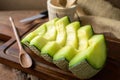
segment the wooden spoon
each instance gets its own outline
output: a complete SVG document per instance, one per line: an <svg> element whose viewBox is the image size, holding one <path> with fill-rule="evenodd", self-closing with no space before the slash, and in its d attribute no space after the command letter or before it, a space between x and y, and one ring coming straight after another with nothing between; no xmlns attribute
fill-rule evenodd
<svg viewBox="0 0 120 80"><path fill-rule="evenodd" d="M20 42L20 39L17 32L14 22L12 18L13 17L9 17L10 22L11 22L14 33L18 44L19 50L19 61L22 67L24 68L28 68L32 66L32 60L30 56L29 56L27 52L26 54L26 52L23 48Z"/></svg>

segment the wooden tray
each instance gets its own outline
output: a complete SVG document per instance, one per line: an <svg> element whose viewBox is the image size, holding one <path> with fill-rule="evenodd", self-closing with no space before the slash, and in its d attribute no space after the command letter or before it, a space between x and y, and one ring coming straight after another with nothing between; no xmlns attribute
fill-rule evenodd
<svg viewBox="0 0 120 80"><path fill-rule="evenodd" d="M23 68L19 65L18 56L18 48L13 32L11 28L12 27L7 25L1 24L0 25L0 41L1 41L5 42L1 45L0 46L0 63L2 63L6 65L11 66L11 67L19 69L27 73L32 74L36 76L40 77L40 79L47 80L81 80L77 78L70 72L68 72L61 70L53 64L45 61L45 60L35 54L27 48L25 49L28 51L34 62L34 65L30 68L27 69ZM106 39L108 55L105 67L100 71L97 75L90 79L88 80L119 80L120 78L120 40L114 39L113 39L106 37ZM48 20L46 19L42 19L39 24L34 23L32 24L25 25L25 27L21 27L17 26L20 36L22 37L24 36L32 30L33 30L46 21Z"/></svg>

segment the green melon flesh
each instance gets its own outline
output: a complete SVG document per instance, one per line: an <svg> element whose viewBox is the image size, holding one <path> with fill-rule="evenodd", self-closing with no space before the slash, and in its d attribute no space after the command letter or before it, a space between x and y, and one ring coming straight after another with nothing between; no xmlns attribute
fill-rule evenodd
<svg viewBox="0 0 120 80"><path fill-rule="evenodd" d="M62 18L56 22L56 26L57 34L56 41L59 45L64 46L66 41L66 31L65 27L70 23L69 20L69 18L67 16Z"/></svg>
<svg viewBox="0 0 120 80"><path fill-rule="evenodd" d="M56 61L60 59L65 57L65 55L68 61L73 57L73 55L77 54L73 51L76 51L72 48L76 48L77 50L78 44L77 34L77 30L80 26L80 23L78 22L74 22L70 24L66 27L67 37L66 46L59 50L54 56L53 60ZM71 52L71 54L69 54L69 56L66 54L70 53Z"/></svg>
<svg viewBox="0 0 120 80"><path fill-rule="evenodd" d="M42 48L48 41L48 40L40 36L36 36L35 38L31 40L30 45L31 46L32 46L36 47L40 52Z"/></svg>
<svg viewBox="0 0 120 80"><path fill-rule="evenodd" d="M49 54L49 56L53 57L54 55L61 47L60 45L53 41L50 41L52 42L48 42L42 49L41 52L42 56L44 54Z"/></svg>
<svg viewBox="0 0 120 80"><path fill-rule="evenodd" d="M106 57L106 49L104 37L103 35L94 35L93 38L92 36L88 42L89 42L89 47L85 50L81 52L76 55L75 56L69 63L69 70L74 74L81 79L86 79L90 78L96 74L98 72L99 72L105 63Z"/></svg>
<svg viewBox="0 0 120 80"><path fill-rule="evenodd" d="M60 19L56 18L54 19L48 23L46 24L47 28L47 32L45 33L43 37L48 40L51 41L55 40L56 38L57 33L56 32L56 27L55 23Z"/></svg>
<svg viewBox="0 0 120 80"><path fill-rule="evenodd" d="M66 46L71 46L77 49L78 48L78 44L77 31L80 27L80 22L76 21L77 22L73 22L69 24L66 28L67 36Z"/></svg>
<svg viewBox="0 0 120 80"><path fill-rule="evenodd" d="M59 19L57 18L54 19L46 23L46 27L47 29L46 33L43 34L45 35L40 36L42 35L39 35L32 39L30 43L31 46L35 46L38 50L39 49L40 52L42 48L47 42L48 42L52 40L55 40L56 39L56 35L55 22Z"/></svg>
<svg viewBox="0 0 120 80"><path fill-rule="evenodd" d="M58 50L65 45L66 39L66 32L65 27L69 24L69 20L68 17L64 17L60 19L55 23L56 25L56 29L57 33L56 40L54 41L50 41L42 48L41 53L41 54L43 57L44 59L44 55L47 55L53 57L53 56L57 51ZM45 59L46 59L46 58L45 57Z"/></svg>
<svg viewBox="0 0 120 80"><path fill-rule="evenodd" d="M44 24L40 26L35 30L27 35L27 36L23 38L21 42L24 44L27 43L29 44L32 39L38 35L42 36L46 31L46 24L44 22Z"/></svg>
<svg viewBox="0 0 120 80"><path fill-rule="evenodd" d="M91 25L86 25L84 26L79 29L77 35L78 33L78 38L79 42L78 46L79 44L78 50L80 51L85 50L89 45L88 44L88 40L92 35L93 37L93 31Z"/></svg>
<svg viewBox="0 0 120 80"><path fill-rule="evenodd" d="M103 35L95 35L97 36L93 36L89 41L89 44L92 48L93 46L93 51L91 53L87 54L87 57L86 58L89 64L90 63L94 68L98 69L102 68L105 62L106 58L106 47L105 40ZM98 41L98 42L97 43L97 41Z"/></svg>
<svg viewBox="0 0 120 80"><path fill-rule="evenodd" d="M68 71L68 65L70 60L76 55L77 51L74 47L68 46L66 46L62 48L54 55L53 59L53 63L57 65L55 66L57 66L61 69L66 71L67 69Z"/></svg>
<svg viewBox="0 0 120 80"><path fill-rule="evenodd" d="M56 65L60 68L64 70L66 70L69 68L67 67L69 62L76 54L82 50L87 48L88 46L88 40L93 34L92 27L89 25L84 26L78 29L77 27L80 27L80 24L77 22L72 22L74 23L70 24L70 27L68 24L66 31L67 29L67 35L68 33L67 38L67 43L66 41L67 45L68 46L66 46L61 49L54 55L53 60ZM81 43L78 47L78 40L80 44L81 42L85 41L84 42L85 45L81 45ZM76 48L80 47L82 47L80 46L84 47L84 48L80 50ZM66 62L68 64L65 64ZM64 61L65 63L63 63ZM64 65L64 69L63 67Z"/></svg>

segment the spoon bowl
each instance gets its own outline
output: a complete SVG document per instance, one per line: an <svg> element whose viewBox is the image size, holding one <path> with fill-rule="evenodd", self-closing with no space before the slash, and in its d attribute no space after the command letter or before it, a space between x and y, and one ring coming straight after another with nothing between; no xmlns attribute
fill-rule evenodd
<svg viewBox="0 0 120 80"><path fill-rule="evenodd" d="M27 52L26 54L26 52L22 46L20 42L20 39L17 32L14 22L12 18L13 17L9 17L9 19L11 23L13 30L14 33L18 44L19 50L19 61L20 63L23 68L28 68L32 66L32 60L30 56L29 56Z"/></svg>
<svg viewBox="0 0 120 80"><path fill-rule="evenodd" d="M27 53L21 53L21 55L19 55L19 61L22 67L27 68L31 66L32 65L31 61L32 63L31 58ZM27 59L26 60L26 58L27 58Z"/></svg>

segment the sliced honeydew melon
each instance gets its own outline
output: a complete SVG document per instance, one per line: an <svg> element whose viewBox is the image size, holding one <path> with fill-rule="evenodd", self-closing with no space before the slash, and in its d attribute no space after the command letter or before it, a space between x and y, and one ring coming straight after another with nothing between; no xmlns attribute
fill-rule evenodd
<svg viewBox="0 0 120 80"><path fill-rule="evenodd" d="M87 54L87 57L86 58L89 64L90 63L91 64L93 68L97 69L101 69L104 65L106 58L106 45L104 37L104 35L94 35L96 36L92 36L94 37L89 40L89 45L92 46L93 46L94 50L94 52ZM97 42L98 41L100 42ZM96 42L96 43L95 44L95 42Z"/></svg>
<svg viewBox="0 0 120 80"><path fill-rule="evenodd" d="M89 47L85 50L84 50L77 54L75 56L69 63L69 70L75 75L79 78L82 79L88 79L92 77L100 71L105 63L106 57L106 47L105 40L103 35L94 35L91 39L90 37L89 43Z"/></svg>
<svg viewBox="0 0 120 80"><path fill-rule="evenodd" d="M82 27L77 31L79 43L78 45L80 46L78 48L79 52L86 49L89 45L88 44L88 39L93 36L93 30L91 26L92 25L86 25Z"/></svg>
<svg viewBox="0 0 120 80"><path fill-rule="evenodd" d="M56 31L56 24L55 26L56 21L60 20L57 18L54 19L47 24L45 25L49 27L47 27L47 32L44 34L43 38L48 39L46 40L52 41L56 39L57 32Z"/></svg>
<svg viewBox="0 0 120 80"><path fill-rule="evenodd" d="M54 55L53 60L54 64L55 64L60 68L64 70L67 70L68 69L67 65L68 67L68 61L70 61L73 56L77 53L76 50L78 48L78 44L77 33L78 28L80 28L80 23L76 21L77 22L73 22L71 23L66 27L67 37L66 45L62 48Z"/></svg>
<svg viewBox="0 0 120 80"><path fill-rule="evenodd" d="M52 40L55 40L56 39L56 35L55 22L59 19L57 18L54 19L46 23L46 30L47 28L46 33L43 34L45 35L40 36L42 35L38 35L31 40L30 45L30 49L35 52L35 53L40 55L40 52L43 46L48 42Z"/></svg>
<svg viewBox="0 0 120 80"><path fill-rule="evenodd" d="M51 41L49 42L42 48L41 53L42 57L46 60L50 62L52 61L52 58L55 53L62 47L65 45L66 39L66 32L65 28L70 22L69 23L69 18L66 16L60 19L56 22L56 29L57 33L56 40L55 41Z"/></svg>
<svg viewBox="0 0 120 80"><path fill-rule="evenodd" d="M53 58L54 54L63 46L60 46L57 42L53 41L49 42L43 47L41 51L41 55L46 61L51 62L53 61Z"/></svg>
<svg viewBox="0 0 120 80"><path fill-rule="evenodd" d="M42 35L41 36L46 32L46 24L45 23L40 26L35 30L30 33L23 38L21 42L23 42L21 43L29 47L30 41L35 37L38 35Z"/></svg>
<svg viewBox="0 0 120 80"><path fill-rule="evenodd" d="M75 48L75 45L74 47L70 46L67 46L58 51L55 55L53 61L54 59L54 63L60 68L64 70L68 70L68 65L70 60L77 54L82 50L87 48L88 46L88 39L93 35L93 31L91 26L90 25L86 25L82 27L77 30L77 32L75 29L76 32L73 33L77 33L78 42L77 43L79 42L78 49ZM70 44L75 42L71 40L71 41L72 42L68 41ZM85 45L81 45L81 42L84 42ZM81 46L85 48L80 49ZM70 37L69 33L68 34ZM74 31L74 29L72 30ZM69 37L68 39L70 39Z"/></svg>
<svg viewBox="0 0 120 80"><path fill-rule="evenodd" d="M66 27L67 37L66 46L71 46L77 49L78 47L78 42L77 31L80 27L80 22L76 21L74 22L73 22Z"/></svg>

